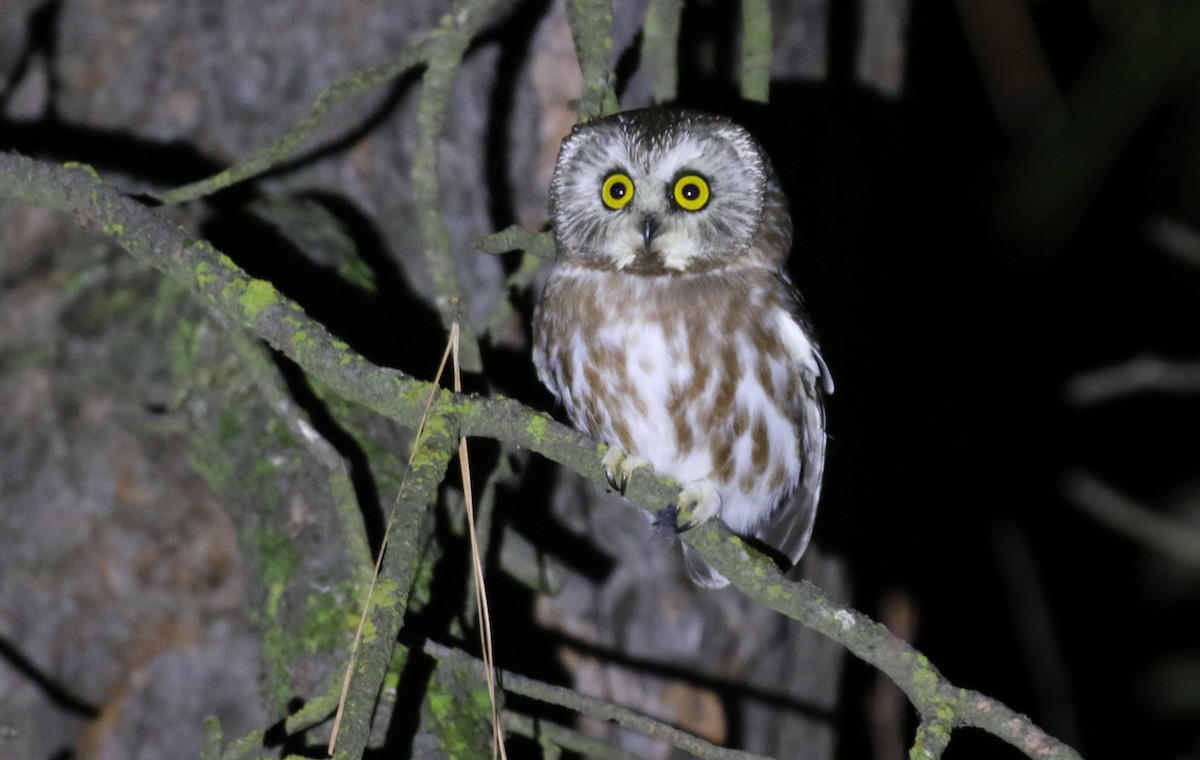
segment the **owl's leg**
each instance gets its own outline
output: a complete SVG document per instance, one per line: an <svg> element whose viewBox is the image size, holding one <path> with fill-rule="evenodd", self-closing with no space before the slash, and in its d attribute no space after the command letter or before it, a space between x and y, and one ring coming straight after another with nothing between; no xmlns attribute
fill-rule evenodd
<svg viewBox="0 0 1200 760"><path fill-rule="evenodd" d="M706 521L718 513L721 505L721 495L711 480L698 480L684 486L680 493L676 505L666 508L674 513L678 531L682 532Z"/></svg>
<svg viewBox="0 0 1200 760"><path fill-rule="evenodd" d="M648 466L649 462L643 458L628 454L619 444L610 444L602 461L607 481L613 489L624 495L632 475L635 470Z"/></svg>

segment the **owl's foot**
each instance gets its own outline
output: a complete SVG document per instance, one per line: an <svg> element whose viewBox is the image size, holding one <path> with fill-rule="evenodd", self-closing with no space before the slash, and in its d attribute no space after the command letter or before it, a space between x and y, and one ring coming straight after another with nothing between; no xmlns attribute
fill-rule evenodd
<svg viewBox="0 0 1200 760"><path fill-rule="evenodd" d="M615 490L624 495L632 475L635 470L648 466L649 462L641 457L627 454L623 448L616 444L610 444L607 452L603 458L602 463L608 483Z"/></svg>
<svg viewBox="0 0 1200 760"><path fill-rule="evenodd" d="M659 513L660 518L664 517L663 513L670 510L678 532L682 532L703 523L718 513L721 505L721 496L715 485L710 480L699 480L686 485L681 491L676 504L670 506Z"/></svg>

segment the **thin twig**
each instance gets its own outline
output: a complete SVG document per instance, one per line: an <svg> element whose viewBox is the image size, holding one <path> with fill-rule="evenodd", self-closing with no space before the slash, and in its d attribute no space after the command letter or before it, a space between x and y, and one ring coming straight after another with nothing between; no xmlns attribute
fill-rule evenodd
<svg viewBox="0 0 1200 760"><path fill-rule="evenodd" d="M592 760L640 760L638 756L602 741L561 725L506 710L503 717L505 728L511 733L554 745L579 754Z"/></svg>
<svg viewBox="0 0 1200 760"><path fill-rule="evenodd" d="M1171 90L1190 80L1197 68L1196 41L1200 28L1200 4L1189 2L1137 3L1119 34L1093 56L1086 69L1078 76L1058 118L1051 119L1016 168L1007 187L996 202L997 222L1020 234L1048 234L1056 241L1063 241L1102 184L1101 179L1122 156L1125 145Z"/></svg>
<svg viewBox="0 0 1200 760"><path fill-rule="evenodd" d="M1176 393L1200 393L1200 362L1174 362L1144 355L1113 366L1078 374L1068 382L1065 390L1068 402L1080 406L1092 405L1144 392Z"/></svg>
<svg viewBox="0 0 1200 760"><path fill-rule="evenodd" d="M521 250L533 256L543 259L553 258L555 254L554 242L550 233L546 232L534 233L518 225L512 225L502 230L481 238L474 243L474 247L479 251L490 254L501 254L516 250Z"/></svg>
<svg viewBox="0 0 1200 760"><path fill-rule="evenodd" d="M463 297L448 229L440 211L443 207L437 169L438 149L448 101L464 54L492 8L495 0L457 0L431 35L432 48L423 78L416 116L418 129L410 174L413 201L418 211L417 222L425 254L425 260L437 294L435 301L447 331L458 316L457 302ZM460 337L463 368L475 374L483 370L478 341L473 332L467 329Z"/></svg>
<svg viewBox="0 0 1200 760"><path fill-rule="evenodd" d="M374 67L357 72L329 86L315 98L308 113L279 139L250 157L210 177L169 190L153 194L155 198L166 204L180 203L207 195L260 174L285 160L304 144L311 135L324 121L331 109L338 104L356 97L393 80L410 70L424 64L432 53L431 32L410 44L398 55Z"/></svg>
<svg viewBox="0 0 1200 760"><path fill-rule="evenodd" d="M468 527L468 533L471 549L472 568L475 588L481 649L486 667L486 678L492 717L493 739L493 757L507 758L494 673L494 659L490 613L487 598L483 564L476 525L470 464L466 436L459 436L458 453ZM459 358L459 324L456 320L452 325L450 343L453 348L453 382L455 394L462 392Z"/></svg>
<svg viewBox="0 0 1200 760"><path fill-rule="evenodd" d="M640 732L649 737L663 740L704 760L765 760L761 756L744 751L719 747L705 740L629 709L607 701L585 695L568 688L543 682L503 670L498 670L499 678L504 690L549 704L566 707L583 715L604 721L614 721L620 725ZM437 659L469 668L480 678L486 669L485 664L464 652L428 640L424 646L425 653Z"/></svg>
<svg viewBox="0 0 1200 760"><path fill-rule="evenodd" d="M1200 567L1200 528L1164 515L1131 499L1092 475L1078 471L1069 474L1064 481L1063 490L1068 500L1093 518L1117 532L1190 566Z"/></svg>
<svg viewBox="0 0 1200 760"><path fill-rule="evenodd" d="M1193 266L1200 267L1200 233L1190 224L1182 220L1161 215L1151 217L1146 221L1145 232L1148 242L1170 255Z"/></svg>

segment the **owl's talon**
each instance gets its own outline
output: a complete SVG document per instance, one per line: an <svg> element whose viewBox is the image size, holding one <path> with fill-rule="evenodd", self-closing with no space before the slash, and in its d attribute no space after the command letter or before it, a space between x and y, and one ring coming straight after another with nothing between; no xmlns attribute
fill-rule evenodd
<svg viewBox="0 0 1200 760"><path fill-rule="evenodd" d="M611 488L624 496L633 473L637 469L648 466L648 462L640 457L627 454L620 446L613 444L609 448L602 460L606 480Z"/></svg>
<svg viewBox="0 0 1200 760"><path fill-rule="evenodd" d="M721 496L715 485L711 481L701 480L686 485L680 492L675 509L677 523L679 517L686 517L685 522L677 524L677 532L684 532L706 521L718 513L721 506Z"/></svg>
<svg viewBox="0 0 1200 760"><path fill-rule="evenodd" d="M604 471L606 479L611 489L619 492L624 496L624 488L625 482L618 484L613 470L606 467Z"/></svg>
<svg viewBox="0 0 1200 760"><path fill-rule="evenodd" d="M621 471L619 481L616 473L613 469L605 467L605 477L611 489L618 492L624 497L629 480L629 474Z"/></svg>

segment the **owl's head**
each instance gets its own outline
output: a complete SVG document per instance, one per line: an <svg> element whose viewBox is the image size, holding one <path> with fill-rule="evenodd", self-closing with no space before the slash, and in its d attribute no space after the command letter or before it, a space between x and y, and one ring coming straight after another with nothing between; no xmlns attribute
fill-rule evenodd
<svg viewBox="0 0 1200 760"><path fill-rule="evenodd" d="M551 213L559 256L584 266L647 275L710 271L727 267L781 262L791 247L791 225L786 202L764 152L747 131L724 117L685 111L656 108L624 112L578 125L562 143L552 180Z"/></svg>

